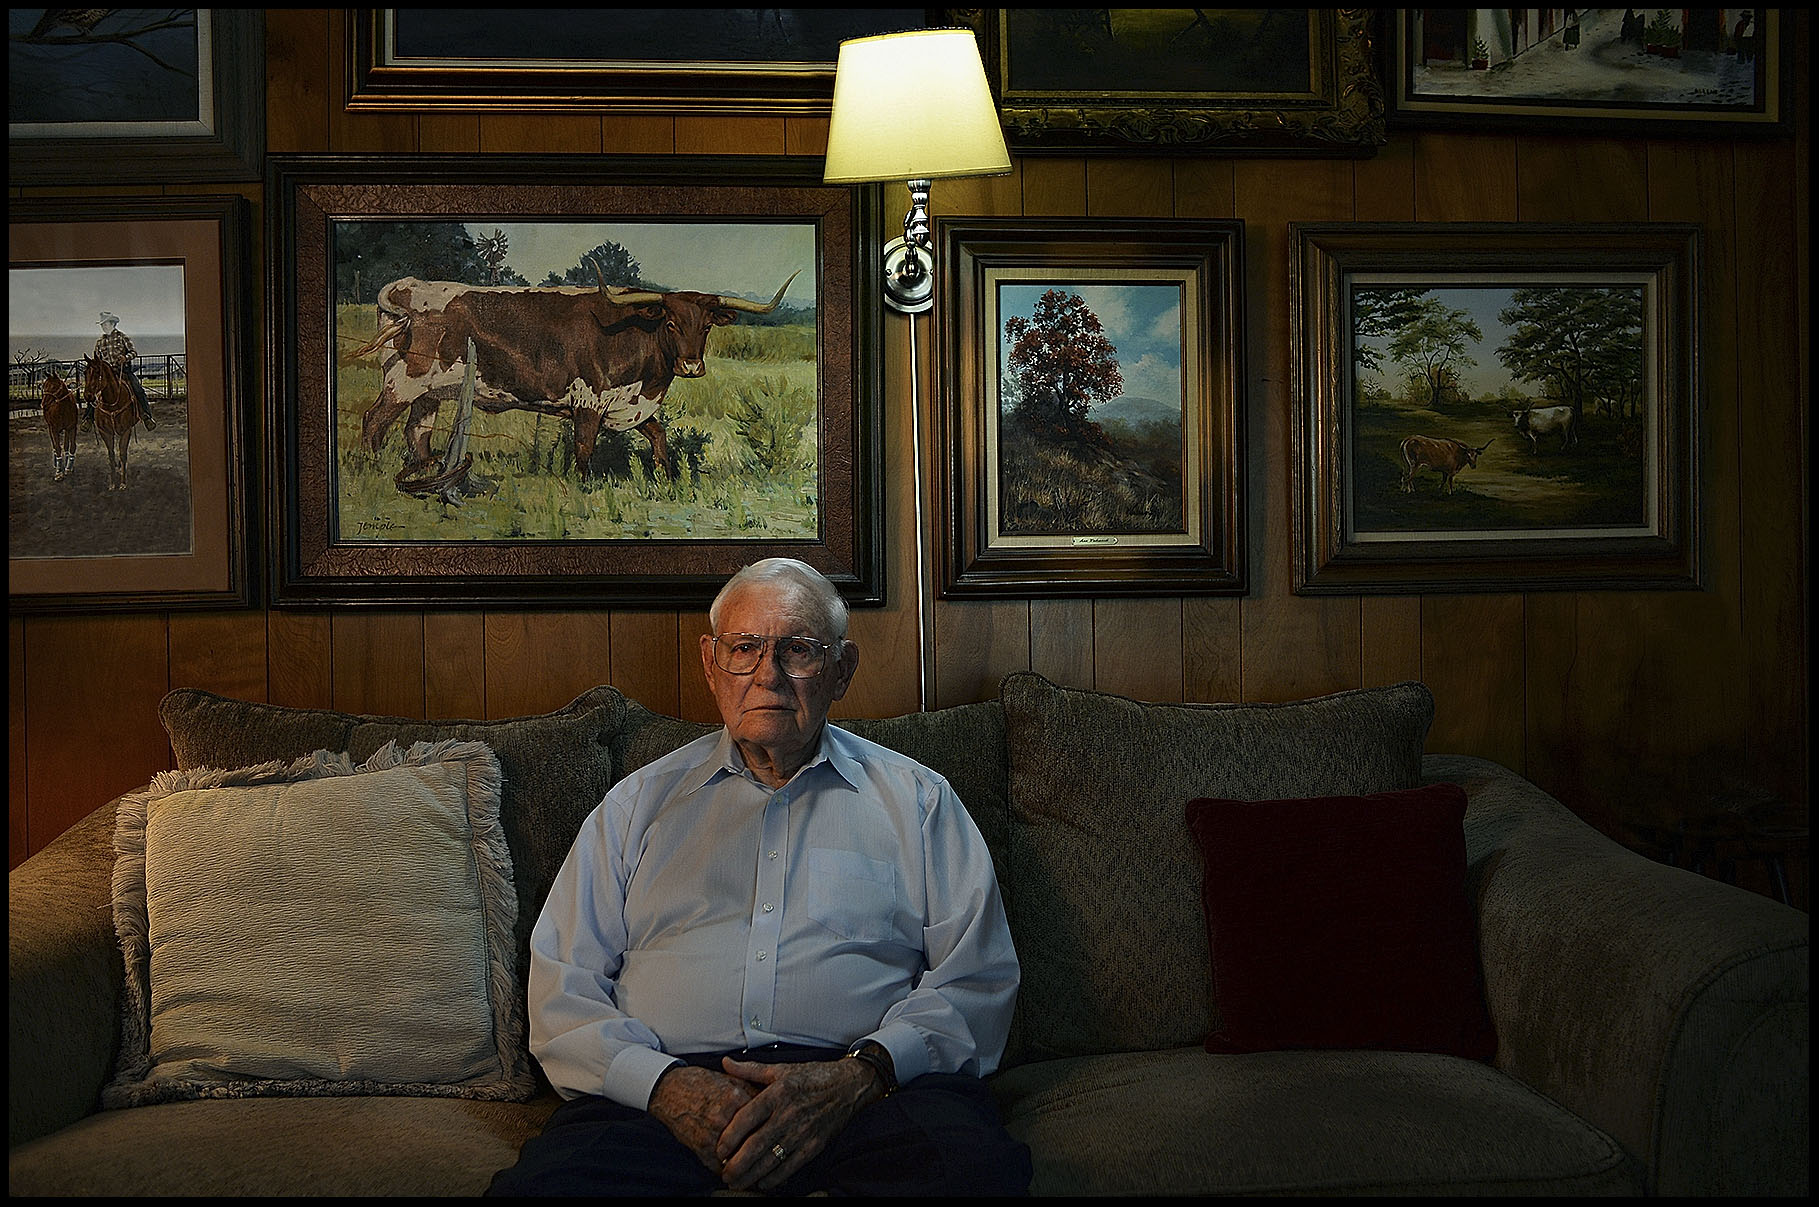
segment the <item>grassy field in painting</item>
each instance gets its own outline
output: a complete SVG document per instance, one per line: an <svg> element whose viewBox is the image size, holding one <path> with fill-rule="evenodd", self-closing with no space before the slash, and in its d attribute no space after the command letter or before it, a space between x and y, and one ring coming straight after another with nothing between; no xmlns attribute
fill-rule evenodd
<svg viewBox="0 0 1819 1207"><path fill-rule="evenodd" d="M1541 437L1533 450L1527 436L1516 430L1508 404L1498 398L1448 407L1445 413L1405 402L1358 407L1353 416L1352 487L1356 526L1360 531L1437 531L1446 532L1618 528L1641 525L1645 519L1645 469L1639 421L1587 413L1575 444L1564 448L1558 436ZM1429 468L1416 473L1413 492L1402 491L1404 465L1399 442L1413 434L1461 440L1475 448L1489 443L1476 465L1459 471L1451 494L1441 494L1441 477Z"/></svg>
<svg viewBox="0 0 1819 1207"><path fill-rule="evenodd" d="M708 338L706 377L675 381L660 412L681 471L674 482L653 470L649 445L641 434L601 432L587 481L575 466L571 427L565 419L526 411L474 412L467 445L475 460L472 472L491 486L457 505L401 492L392 481L404 459L403 423L395 424L376 454L359 441L362 414L379 393L378 357L339 364L335 382L335 493L339 540L394 543L423 541L774 540L816 536L819 528L816 345L813 327L735 327L715 328ZM341 343L358 345L373 331L373 308L347 305L339 313ZM438 454L445 447L457 408L452 401L442 406L430 447Z"/></svg>

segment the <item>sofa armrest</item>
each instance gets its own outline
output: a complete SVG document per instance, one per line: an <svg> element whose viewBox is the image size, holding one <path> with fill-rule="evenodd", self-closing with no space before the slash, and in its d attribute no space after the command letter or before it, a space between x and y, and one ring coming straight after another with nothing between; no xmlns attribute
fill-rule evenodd
<svg viewBox="0 0 1819 1207"><path fill-rule="evenodd" d="M1427 756L1423 778L1460 784L1468 791L1467 847L1489 1006L1499 1035L1496 1066L1553 1098L1617 1140L1642 1164L1650 1192L1661 1195L1805 1194L1808 1186L1808 916L1767 898L1647 859L1604 836L1533 784L1491 761L1454 756Z"/></svg>
<svg viewBox="0 0 1819 1207"><path fill-rule="evenodd" d="M110 1072L118 1042L118 1007L123 977L122 959L116 941L111 908L114 802L99 808L9 874L9 1147L54 1132L98 1109L100 1092Z"/></svg>

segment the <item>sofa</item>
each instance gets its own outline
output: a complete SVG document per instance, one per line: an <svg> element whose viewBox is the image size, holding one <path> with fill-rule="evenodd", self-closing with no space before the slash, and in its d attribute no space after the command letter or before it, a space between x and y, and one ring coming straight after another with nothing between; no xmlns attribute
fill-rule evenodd
<svg viewBox="0 0 1819 1207"><path fill-rule="evenodd" d="M1025 672L1006 677L996 700L839 725L920 760L950 778L992 850L1024 973L1008 1050L990 1082L1010 1131L1031 1148L1036 1195L1345 1194L1804 1195L1808 1187L1808 923L1803 911L1640 856L1598 833L1529 781L1486 759L1423 753L1434 701L1417 682L1274 704L1166 705L1066 687ZM15 1195L475 1195L539 1129L558 1101L525 1049L522 996L527 935L572 834L612 781L711 728L658 714L604 685L546 716L434 722L275 706L182 688L160 705L177 767L92 813L9 876L9 1192ZM366 943L441 944L469 988L392 989L422 970L410 963L368 984ZM327 945L330 976L276 985L238 964L305 929ZM257 1015L248 1064L228 1059L173 1030L206 999L219 1014ZM285 1049L342 1010L384 1038L302 1056ZM369 864L360 884L277 897L276 882L344 871ZM454 819L412 855L413 809ZM290 800L281 824L245 821L269 800ZM245 986L284 1005L213 1002ZM369 808L381 812L379 839L357 837Z"/></svg>

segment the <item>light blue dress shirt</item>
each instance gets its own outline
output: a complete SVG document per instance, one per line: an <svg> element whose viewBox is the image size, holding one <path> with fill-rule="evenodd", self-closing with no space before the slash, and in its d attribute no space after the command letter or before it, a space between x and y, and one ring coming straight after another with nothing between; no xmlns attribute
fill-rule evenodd
<svg viewBox="0 0 1819 1207"><path fill-rule="evenodd" d="M724 728L649 764L614 786L582 825L532 933L529 1002L531 1049L559 1094L595 1094L642 1110L671 1056L787 1043L843 1047L870 1037L890 1051L900 1083L927 1072L991 1073L1003 1054L1020 972L987 846L946 778L893 751L828 724L815 757L779 790L752 778Z"/></svg>

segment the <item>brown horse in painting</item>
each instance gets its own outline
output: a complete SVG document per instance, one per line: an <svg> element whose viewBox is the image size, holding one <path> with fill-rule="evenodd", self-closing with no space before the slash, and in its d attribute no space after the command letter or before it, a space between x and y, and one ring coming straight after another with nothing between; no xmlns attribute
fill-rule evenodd
<svg viewBox="0 0 1819 1207"><path fill-rule="evenodd" d="M62 377L53 373L42 382L42 411L51 442L51 458L54 481L61 481L70 473L73 466L79 415L79 409L74 395Z"/></svg>
<svg viewBox="0 0 1819 1207"><path fill-rule="evenodd" d="M110 465L108 490L125 489L127 456L133 428L143 416L138 400L122 374L103 360L95 358L88 361L84 384L84 397L93 408L95 428L107 445Z"/></svg>

